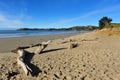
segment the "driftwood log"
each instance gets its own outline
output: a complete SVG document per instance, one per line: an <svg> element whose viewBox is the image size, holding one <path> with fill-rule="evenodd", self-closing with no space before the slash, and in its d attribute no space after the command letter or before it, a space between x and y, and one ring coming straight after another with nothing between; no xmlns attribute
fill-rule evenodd
<svg viewBox="0 0 120 80"><path fill-rule="evenodd" d="M18 48L15 49L10 51L18 54L17 61L18 65L20 65L23 69L26 75L28 75L30 71L31 74L32 71L30 67L25 63L26 57L27 55L25 54L27 54L25 49L38 46L38 47L35 51L34 53L36 53L40 54L47 46L51 41L46 41L48 42L44 42L40 44L41 43L29 46L16 47Z"/></svg>
<svg viewBox="0 0 120 80"><path fill-rule="evenodd" d="M33 44L29 46L21 46L16 48L10 51L16 53L17 53L17 51L22 49L26 49L38 46L38 47L35 51L34 53L39 53L40 54L47 46L51 41L49 39L49 41L36 44Z"/></svg>
<svg viewBox="0 0 120 80"><path fill-rule="evenodd" d="M25 50L21 49L20 48L17 52L18 54L17 61L18 65L20 65L23 69L26 75L30 74L28 73L33 71L31 69L24 61L25 61L25 54L26 56Z"/></svg>
<svg viewBox="0 0 120 80"><path fill-rule="evenodd" d="M38 47L34 52L34 53L39 54L44 50L51 41L46 41L48 42L42 42L40 45L38 44L36 44L40 46L38 46Z"/></svg>
<svg viewBox="0 0 120 80"><path fill-rule="evenodd" d="M76 42L76 40L70 39L69 42L68 49L70 49L74 48L78 46L78 43L74 43Z"/></svg>
<svg viewBox="0 0 120 80"><path fill-rule="evenodd" d="M70 49L74 48L78 46L78 43L70 43L68 47L68 49Z"/></svg>

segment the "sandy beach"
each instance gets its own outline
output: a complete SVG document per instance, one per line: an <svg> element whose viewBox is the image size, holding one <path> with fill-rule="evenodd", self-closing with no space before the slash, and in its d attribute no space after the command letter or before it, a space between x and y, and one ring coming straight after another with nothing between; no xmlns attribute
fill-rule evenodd
<svg viewBox="0 0 120 80"><path fill-rule="evenodd" d="M74 35L53 35L37 37L26 37L16 38L0 39L0 80L120 80L120 36L114 35L112 35L102 34L96 31L95 31L87 33ZM17 54L11 52L9 51L19 46L23 46L33 44L39 43L43 41L48 41L46 40L51 40L51 42L44 51L40 54L35 54L33 53L36 48L37 47L27 49L27 50L31 55L32 53L31 59L31 63L32 69L34 72L33 74L25 75L23 69L19 66L17 64ZM74 48L69 49L70 44L76 44L78 45ZM74 41L70 42L70 39Z"/></svg>
<svg viewBox="0 0 120 80"><path fill-rule="evenodd" d="M0 43L1 47L0 48L0 52L4 52L2 53L6 52L10 52L13 48L19 47L17 46L22 46L34 44L43 42L44 41L58 39L63 39L63 38L75 35L80 34L78 33L72 33L70 34L57 34L51 35L37 36L33 36L21 37L7 38L0 38Z"/></svg>

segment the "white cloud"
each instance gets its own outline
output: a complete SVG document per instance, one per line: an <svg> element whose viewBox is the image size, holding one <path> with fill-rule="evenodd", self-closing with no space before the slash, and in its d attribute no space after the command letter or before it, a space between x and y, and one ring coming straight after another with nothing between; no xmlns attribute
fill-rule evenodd
<svg viewBox="0 0 120 80"><path fill-rule="evenodd" d="M9 5L11 4L7 4L4 2L0 1L0 28L16 28L23 27L24 26L23 21L31 19L31 16L26 15L27 11L27 6L25 1L23 0L22 0L18 3L22 6L18 9L20 10L14 14L10 12L8 12L12 9L15 9Z"/></svg>
<svg viewBox="0 0 120 80"><path fill-rule="evenodd" d="M88 19L86 18L96 15L104 14L108 13L106 14L112 13L110 12L117 13L114 11L120 11L120 4L117 4L115 5L101 9L94 10L84 14L80 16L68 19L62 20L49 24L48 26L55 26L68 23L71 22L73 22L79 20ZM94 17L93 16L93 18L94 18Z"/></svg>
<svg viewBox="0 0 120 80"><path fill-rule="evenodd" d="M5 28L13 28L20 27L22 25L22 21L18 19L15 19L13 20L4 15L0 14L0 26L3 26Z"/></svg>
<svg viewBox="0 0 120 80"><path fill-rule="evenodd" d="M0 16L0 22L3 21L5 21L6 20L5 16L1 15Z"/></svg>
<svg viewBox="0 0 120 80"><path fill-rule="evenodd" d="M68 19L58 21L48 25L51 26L57 26L58 25L67 23L75 21L84 19L90 16L100 13L100 11L98 10L94 10L96 11L92 11L80 16Z"/></svg>

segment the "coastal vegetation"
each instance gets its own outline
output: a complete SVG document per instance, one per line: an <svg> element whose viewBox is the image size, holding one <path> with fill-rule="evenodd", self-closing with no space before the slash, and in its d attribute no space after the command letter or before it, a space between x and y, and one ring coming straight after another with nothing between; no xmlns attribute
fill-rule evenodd
<svg viewBox="0 0 120 80"><path fill-rule="evenodd" d="M99 29L110 28L120 28L120 23L111 23L112 21L112 19L107 17L104 17L100 19L99 22Z"/></svg>
<svg viewBox="0 0 120 80"><path fill-rule="evenodd" d="M100 19L99 22L99 28L100 30L98 32L109 35L120 35L120 23L111 23L112 21L112 19L107 17L104 17Z"/></svg>
<svg viewBox="0 0 120 80"><path fill-rule="evenodd" d="M106 27L110 27L109 26L111 23L112 19L107 17L104 17L100 19L99 22L99 28L101 29Z"/></svg>

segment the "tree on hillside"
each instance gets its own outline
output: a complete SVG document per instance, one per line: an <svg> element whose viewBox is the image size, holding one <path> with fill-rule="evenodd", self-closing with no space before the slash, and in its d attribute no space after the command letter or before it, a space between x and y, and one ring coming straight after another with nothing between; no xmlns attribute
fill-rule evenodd
<svg viewBox="0 0 120 80"><path fill-rule="evenodd" d="M113 19L106 17L104 17L100 19L99 22L99 28L101 29L105 27L106 25L110 25L112 20Z"/></svg>

